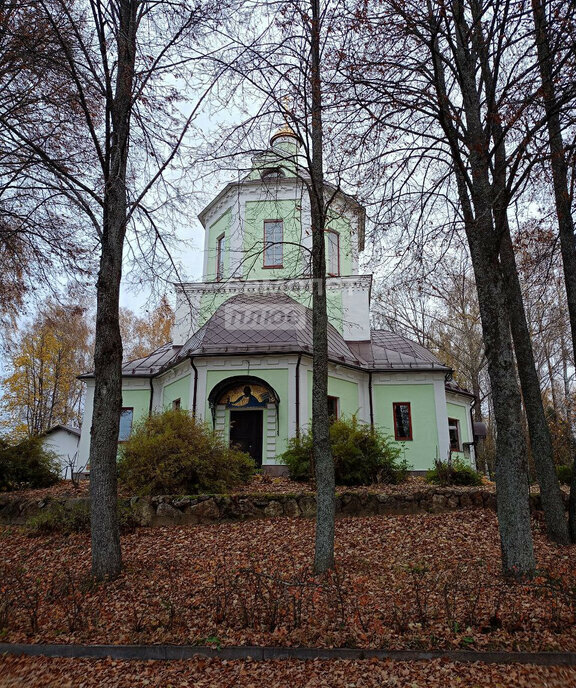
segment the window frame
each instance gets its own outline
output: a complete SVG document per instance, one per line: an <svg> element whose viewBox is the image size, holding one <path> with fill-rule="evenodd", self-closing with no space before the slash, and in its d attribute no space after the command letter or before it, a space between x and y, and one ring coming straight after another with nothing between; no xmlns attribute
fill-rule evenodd
<svg viewBox="0 0 576 688"><path fill-rule="evenodd" d="M119 423L118 444L126 443L130 437L132 432L134 419L134 407L121 407L120 420L121 422L122 414L126 411L131 411L130 427L128 435L124 439L120 439L120 431L121 427Z"/></svg>
<svg viewBox="0 0 576 688"><path fill-rule="evenodd" d="M171 408L173 411L177 410L181 410L181 398L177 398L177 399L172 400L171 404Z"/></svg>
<svg viewBox="0 0 576 688"><path fill-rule="evenodd" d="M216 280L221 281L224 277L224 252L225 232L216 237Z"/></svg>
<svg viewBox="0 0 576 688"><path fill-rule="evenodd" d="M327 399L329 400L333 400L334 402L335 413L333 414L329 414L330 420L331 418L334 422L338 420L340 415L340 398L332 395L327 395Z"/></svg>
<svg viewBox="0 0 576 688"><path fill-rule="evenodd" d="M450 447L450 451L455 452L461 452L462 450L461 436L460 427L460 420L456 418L450 418L449 416L448 421L449 437ZM454 427L456 431L456 447L453 443L450 433L451 427Z"/></svg>
<svg viewBox="0 0 576 688"><path fill-rule="evenodd" d="M283 268L283 263L284 253L283 248L284 244L283 240L284 236L284 228L283 219L280 218L276 219L267 219L263 220L263 263L262 265L263 269L279 269ZM280 224L281 230L281 242L267 242L266 233L266 224ZM267 264L267 259L266 252L268 243L273 247L280 246L282 255L281 254L282 261L281 263Z"/></svg>
<svg viewBox="0 0 576 688"><path fill-rule="evenodd" d="M329 261L329 254L327 251L326 271L326 275L330 277L336 277L340 276L340 233L332 228L325 228L325 234L333 234L336 238L336 244L337 272L330 272L328 263Z"/></svg>
<svg viewBox="0 0 576 688"><path fill-rule="evenodd" d="M393 402L393 415L394 435L396 441L413 441L413 430L411 412L411 402ZM408 406L408 414L409 432L408 436L399 436L397 423L396 408L399 406Z"/></svg>

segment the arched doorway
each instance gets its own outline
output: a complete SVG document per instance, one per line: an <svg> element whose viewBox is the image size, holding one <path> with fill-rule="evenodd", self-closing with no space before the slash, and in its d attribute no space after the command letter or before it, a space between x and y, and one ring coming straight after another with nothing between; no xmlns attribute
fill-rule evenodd
<svg viewBox="0 0 576 688"><path fill-rule="evenodd" d="M228 433L230 444L249 454L254 460L257 466L261 468L266 448L270 447L269 434L277 434L279 397L275 391L265 380L252 376L236 376L224 380L213 388L209 396L209 400L214 429Z"/></svg>

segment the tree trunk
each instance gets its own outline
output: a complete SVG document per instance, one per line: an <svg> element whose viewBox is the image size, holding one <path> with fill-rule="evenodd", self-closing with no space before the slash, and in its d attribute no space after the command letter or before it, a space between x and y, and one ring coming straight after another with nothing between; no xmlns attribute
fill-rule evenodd
<svg viewBox="0 0 576 688"><path fill-rule="evenodd" d="M327 339L328 323L326 289L325 234L324 176L323 172L322 93L320 66L320 19L319 0L311 0L312 16L311 29L311 106L312 125L311 130L312 152L311 179L309 188L311 205L313 282L313 379L312 402L312 429L314 445L314 458L317 496L317 505L314 570L317 574L334 567L335 474L329 435L330 425L328 409L328 350Z"/></svg>
<svg viewBox="0 0 576 688"><path fill-rule="evenodd" d="M576 249L566 157L562 135L560 108L555 91L553 67L553 56L551 52L545 5L547 0L532 0L533 15L540 72L542 84L543 102L546 114L550 153L550 160L562 258L574 357L576 362ZM576 456L574 456L573 477L570 490L569 513L569 530L572 541L576 543Z"/></svg>
<svg viewBox="0 0 576 688"><path fill-rule="evenodd" d="M101 242L101 256L97 287L97 303L94 362L95 368L95 387L90 452L91 531L92 547L92 575L99 580L116 578L122 569L117 507L117 446L122 399L121 384L122 350L119 322L119 299L122 270L122 257L127 218L126 174L129 142L129 128L135 59L136 29L136 2L132 0L119 0L119 25L117 33L118 57L116 91L112 102L108 102L111 125L109 164L105 180L103 232Z"/></svg>
<svg viewBox="0 0 576 688"><path fill-rule="evenodd" d="M510 321L529 434L532 454L537 475L548 536L551 540L560 544L569 544L570 540L563 502L555 467L550 429L546 420L530 335L527 325L524 306L509 229L505 221L501 237L500 254L504 275Z"/></svg>
<svg viewBox="0 0 576 688"><path fill-rule="evenodd" d="M529 576L533 574L535 564L531 534L528 489L529 485L526 464L526 447L522 425L521 400L516 379L514 359L508 321L503 282L495 248L491 251L486 236L486 229L478 231L481 221L477 220L476 227L466 228L476 279L497 430L495 475L496 481L498 518L501 540L503 571L508 576ZM476 207L476 218L480 214Z"/></svg>
<svg viewBox="0 0 576 688"><path fill-rule="evenodd" d="M493 192L493 215L499 244L500 262L510 323L534 463L541 492L541 498L549 539L562 544L569 544L568 528L558 480L555 469L551 437L544 411L542 396L517 268L508 219L507 166L506 141L501 123L502 119L495 99L496 89L494 73L487 42L483 34L482 21L482 2L472 2L472 13L475 27L472 40L480 63L485 92L488 96L488 120L492 129L486 144L492 139L494 146L494 157L492 188Z"/></svg>
<svg viewBox="0 0 576 688"><path fill-rule="evenodd" d="M467 156L465 163L461 157L459 135L455 132L450 113L445 107L448 100L444 75L444 65L435 38L431 45L441 122L451 146L458 190L475 277L497 429L495 474L497 495L497 509L501 543L503 574L517 577L533 575L535 564L530 525L528 478L526 468L526 448L522 425L521 402L516 376L505 293L499 257L499 243L494 229L492 211L492 190L487 152L489 148L481 121L481 106L475 76L477 72L473 53L465 42L471 34L466 22L462 3L457 1L453 5L456 44L453 49L454 67L457 71L462 94L462 104L465 114L465 141ZM470 168L470 197L462 169ZM436 36L438 28L431 17L432 36Z"/></svg>

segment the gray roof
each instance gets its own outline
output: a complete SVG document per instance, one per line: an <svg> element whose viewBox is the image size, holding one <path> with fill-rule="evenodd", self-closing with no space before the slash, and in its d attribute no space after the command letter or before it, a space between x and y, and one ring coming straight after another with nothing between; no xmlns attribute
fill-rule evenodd
<svg viewBox="0 0 576 688"><path fill-rule="evenodd" d="M443 365L429 350L399 334L384 330L371 330L371 341L361 342L348 342L349 346L356 355L365 361L365 367L373 370L422 369L428 370L433 369L438 369L446 371L450 370L447 366Z"/></svg>
<svg viewBox="0 0 576 688"><path fill-rule="evenodd" d="M72 426L61 424L57 424L45 431L44 435L50 434L58 430L63 430L71 434L75 435L79 437L81 433L80 429Z"/></svg>
<svg viewBox="0 0 576 688"><path fill-rule="evenodd" d="M125 363L123 367L123 376L152 376L167 369L191 356L206 356L277 353L303 353L311 356L313 351L312 330L312 311L288 296L276 294L240 294L232 297L222 304L199 330L193 334L183 346L164 345L148 356ZM436 370L448 372L449 368L441 363L430 351L403 336L383 330L373 330L369 341L355 342L345 341L339 332L329 323L328 330L328 353L331 361L365 370L381 371L396 370Z"/></svg>
<svg viewBox="0 0 576 688"><path fill-rule="evenodd" d="M123 376L144 376L148 377L155 374L164 368L168 367L176 358L180 350L180 346L174 346L170 343L164 345L145 357L123 363L122 372Z"/></svg>
<svg viewBox="0 0 576 688"><path fill-rule="evenodd" d="M284 294L251 295L241 294L229 299L217 309L211 317L183 346L177 359L189 356L247 353L313 353L312 328L312 311ZM330 360L360 367L364 362L355 355L337 330L329 323L328 328L328 352Z"/></svg>

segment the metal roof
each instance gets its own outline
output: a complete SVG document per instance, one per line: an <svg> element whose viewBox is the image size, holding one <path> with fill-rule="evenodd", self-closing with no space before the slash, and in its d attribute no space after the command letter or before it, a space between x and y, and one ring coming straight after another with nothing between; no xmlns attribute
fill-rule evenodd
<svg viewBox="0 0 576 688"><path fill-rule="evenodd" d="M221 356L225 355L291 353L313 354L312 321L312 311L288 296L280 293L262 294L240 294L232 297L220 305L204 325L188 339L183 346L164 345L146 357L123 363L122 377L151 377L192 356ZM346 341L333 325L328 324L328 353L330 361L367 371L414 371L433 370L449 372L450 368L444 365L429 351L415 342L395 333L383 330L372 330L370 341ZM89 374L80 377L93 377Z"/></svg>
<svg viewBox="0 0 576 688"><path fill-rule="evenodd" d="M173 362L177 356L180 350L180 346L174 346L170 343L164 345L150 354L148 356L123 363L122 372L123 376L133 375L134 376L149 376L153 375Z"/></svg>
<svg viewBox="0 0 576 688"><path fill-rule="evenodd" d="M441 363L430 351L401 335L385 330L371 330L371 341L357 343L349 342L349 346L361 357L366 361L366 367L375 370L391 370L404 369L408 370L421 369L437 369L449 372L449 368Z"/></svg>
<svg viewBox="0 0 576 688"><path fill-rule="evenodd" d="M61 424L57 424L45 431L44 435L50 434L58 430L63 430L71 434L75 435L79 437L81 433L80 429L72 426Z"/></svg>
<svg viewBox="0 0 576 688"><path fill-rule="evenodd" d="M183 346L178 356L180 360L188 356L246 353L313 353L312 325L312 311L293 299L283 294L275 293L258 295L240 294L229 299L217 309L211 317ZM333 325L328 324L328 355L331 360L355 366L361 366L364 362L353 353L343 338Z"/></svg>

